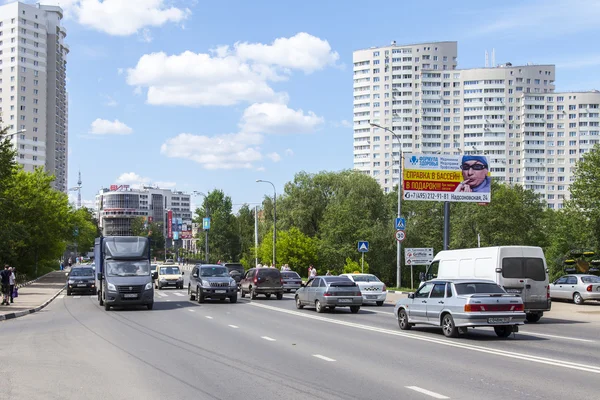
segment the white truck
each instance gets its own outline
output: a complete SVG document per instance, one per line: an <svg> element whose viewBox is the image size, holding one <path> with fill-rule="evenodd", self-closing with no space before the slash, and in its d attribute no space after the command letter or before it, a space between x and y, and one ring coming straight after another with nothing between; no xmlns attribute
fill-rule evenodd
<svg viewBox="0 0 600 400"><path fill-rule="evenodd" d="M439 252L428 267L425 275L427 280L435 278L446 279L475 278L492 280L505 289L508 293L519 294L523 300L527 321L536 323L542 317L544 312L551 310L548 270L543 252L540 247L524 246L499 246L494 247L448 250Z"/></svg>

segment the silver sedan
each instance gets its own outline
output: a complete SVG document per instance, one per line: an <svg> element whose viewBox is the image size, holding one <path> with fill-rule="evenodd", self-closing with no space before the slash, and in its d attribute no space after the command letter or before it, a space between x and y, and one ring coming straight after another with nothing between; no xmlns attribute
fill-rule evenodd
<svg viewBox="0 0 600 400"><path fill-rule="evenodd" d="M550 284L550 295L552 299L572 300L575 304L580 305L589 300L600 300L600 277L594 275L584 274L569 274L561 277L554 282Z"/></svg>
<svg viewBox="0 0 600 400"><path fill-rule="evenodd" d="M395 313L401 330L408 330L416 324L424 324L442 327L444 335L448 337L456 337L461 333L466 333L468 327L493 327L498 337L507 337L513 332L518 331L518 326L523 324L526 317L523 301L520 296L506 293L504 289L492 281L487 280L447 279L437 279L426 282L414 293L409 294L408 298L399 300L395 307Z"/></svg>
<svg viewBox="0 0 600 400"><path fill-rule="evenodd" d="M358 285L347 277L337 276L317 276L312 278L304 285L296 291L295 299L297 308L301 310L305 306L314 307L318 313L323 313L327 307L332 310L338 307L349 307L352 313L358 313L363 302L363 298Z"/></svg>

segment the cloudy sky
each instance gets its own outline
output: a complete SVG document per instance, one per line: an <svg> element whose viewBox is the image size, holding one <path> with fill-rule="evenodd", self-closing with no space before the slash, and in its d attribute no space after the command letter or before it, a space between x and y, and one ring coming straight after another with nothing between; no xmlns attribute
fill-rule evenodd
<svg viewBox="0 0 600 400"><path fill-rule="evenodd" d="M47 4L60 4L65 10L64 23L71 52L68 58L69 122L69 186L75 186L79 169L83 178L83 199L92 200L98 189L114 184L153 184L185 191L223 189L237 204L259 202L264 194L272 193L271 186L255 183L256 179L272 180L279 193L298 171L338 170L352 167L352 50L389 44L394 39L400 44L452 40L458 41L459 68L483 67L485 50L495 49L497 63L556 63L558 91L600 89L599 2L595 0L560 0L485 2L468 0L450 3L446 1L412 2L385 0L372 4L352 0L256 1L148 0L41 0Z"/></svg>

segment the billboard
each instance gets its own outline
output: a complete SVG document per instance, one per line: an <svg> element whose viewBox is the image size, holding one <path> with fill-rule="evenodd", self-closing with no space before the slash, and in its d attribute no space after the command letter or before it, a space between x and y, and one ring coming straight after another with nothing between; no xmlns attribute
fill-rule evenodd
<svg viewBox="0 0 600 400"><path fill-rule="evenodd" d="M172 210L168 210L167 215L167 236L168 238L172 238L173 237L172 222L173 218L172 217Z"/></svg>
<svg viewBox="0 0 600 400"><path fill-rule="evenodd" d="M489 170L489 160L487 156L481 155L454 155L405 153L403 177L404 200L411 200L490 203L491 199L491 178Z"/></svg>

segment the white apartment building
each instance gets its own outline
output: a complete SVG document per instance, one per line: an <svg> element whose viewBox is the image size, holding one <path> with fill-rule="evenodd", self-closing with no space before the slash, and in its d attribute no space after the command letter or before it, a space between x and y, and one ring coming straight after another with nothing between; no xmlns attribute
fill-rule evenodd
<svg viewBox="0 0 600 400"><path fill-rule="evenodd" d="M522 184L543 196L550 208L560 208L568 194L568 185L572 177L571 160L593 146L598 124L597 107L600 102L598 92L563 94L554 93L555 66L551 65L534 65L514 66L508 63L489 68L457 69L457 42L436 42L400 46L393 43L389 46L356 51L353 55L354 69L354 168L374 177L388 193L399 183L398 152L442 153L446 154L475 153L487 154L491 160L490 171L496 181ZM559 97L564 105L578 111L564 114L556 109ZM564 123L557 122L569 116L575 120ZM371 122L395 132L370 126ZM571 140L558 140L566 135L573 135Z"/></svg>
<svg viewBox="0 0 600 400"><path fill-rule="evenodd" d="M28 172L37 167L44 167L46 171L56 176L55 189L67 192L67 150L68 146L67 123L66 59L69 50L64 42L66 35L66 29L60 25L63 16L61 7L41 5L31 5L16 2L0 6L0 114L2 127L8 127L12 142L18 152L17 160Z"/></svg>
<svg viewBox="0 0 600 400"><path fill-rule="evenodd" d="M147 221L162 224L163 228L163 233L167 238L167 212L171 210L173 219L181 218L184 225L188 226L191 233L192 215L190 207L190 194L147 186L140 189L133 189L126 185L111 185L111 187L102 189L96 196L96 216L104 236L122 236L131 235L131 221L137 217L144 217Z"/></svg>

